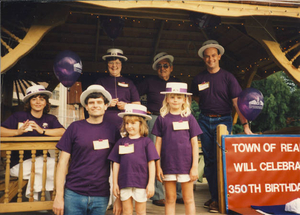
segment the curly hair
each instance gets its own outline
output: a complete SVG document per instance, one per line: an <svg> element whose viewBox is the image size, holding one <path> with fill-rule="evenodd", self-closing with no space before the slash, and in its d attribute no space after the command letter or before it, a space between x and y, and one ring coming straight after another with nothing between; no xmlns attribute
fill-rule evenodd
<svg viewBox="0 0 300 215"><path fill-rule="evenodd" d="M46 114L50 112L50 109L51 105L49 101L49 97L47 95L43 94L38 94L34 95L27 100L24 106L24 111L26 111L30 112L31 110L30 100L33 98L40 97L46 100L46 105L44 109L43 108L43 113Z"/></svg>

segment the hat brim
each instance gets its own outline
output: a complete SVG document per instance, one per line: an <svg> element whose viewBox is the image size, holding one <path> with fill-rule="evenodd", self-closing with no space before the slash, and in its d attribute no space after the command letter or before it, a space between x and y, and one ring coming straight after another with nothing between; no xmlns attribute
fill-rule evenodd
<svg viewBox="0 0 300 215"><path fill-rule="evenodd" d="M198 51L198 53L199 57L203 58L203 53L207 48L211 48L212 47L218 49L220 53L220 55L223 55L225 51L225 50L221 45L217 44L208 44L206 45L201 47Z"/></svg>
<svg viewBox="0 0 300 215"><path fill-rule="evenodd" d="M85 107L86 103L85 105L85 100L88 95L95 92L102 93L104 97L108 100L108 106L109 106L112 99L111 94L107 91L104 89L90 89L85 90L81 95L80 98L80 102L83 107Z"/></svg>
<svg viewBox="0 0 300 215"><path fill-rule="evenodd" d="M188 95L192 95L192 93L186 92L187 93L181 92L160 92L160 94L181 94Z"/></svg>
<svg viewBox="0 0 300 215"><path fill-rule="evenodd" d="M121 112L122 113L118 113L118 116L122 118L127 115L132 115L144 117L146 120L150 120L153 118L151 116L144 114L135 113L131 113Z"/></svg>
<svg viewBox="0 0 300 215"><path fill-rule="evenodd" d="M104 60L106 60L106 58L111 57L116 58L120 58L125 60L126 62L128 59L128 58L124 56L118 55L105 55L101 58Z"/></svg>
<svg viewBox="0 0 300 215"><path fill-rule="evenodd" d="M50 98L52 96L52 92L46 90L44 91L39 91L31 93L27 95L23 98L23 102L26 103L28 100L29 99L33 96L39 94L44 94L48 96Z"/></svg>
<svg viewBox="0 0 300 215"><path fill-rule="evenodd" d="M154 62L152 66L153 70L155 70L156 72L157 68L156 67L157 63L161 61L161 60L168 59L173 63L174 59L175 58L171 55L166 55L158 59Z"/></svg>

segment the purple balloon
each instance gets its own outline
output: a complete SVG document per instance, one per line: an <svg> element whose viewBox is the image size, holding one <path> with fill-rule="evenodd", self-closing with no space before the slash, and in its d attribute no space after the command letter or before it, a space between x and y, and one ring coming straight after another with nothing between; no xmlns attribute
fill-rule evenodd
<svg viewBox="0 0 300 215"><path fill-rule="evenodd" d="M259 115L263 108L264 103L264 99L263 95L259 90L252 88L247 88L240 93L238 97L238 106L240 111L247 120L252 121Z"/></svg>
<svg viewBox="0 0 300 215"><path fill-rule="evenodd" d="M66 87L71 87L77 80L80 76L82 71L82 64L81 60L77 54L71 51L66 50L59 53L56 57L54 63L53 69L56 76L61 83Z"/></svg>
<svg viewBox="0 0 300 215"><path fill-rule="evenodd" d="M108 36L113 40L117 38L123 29L124 25L124 19L123 19L119 17L102 17L102 22L101 20L102 26L102 27Z"/></svg>

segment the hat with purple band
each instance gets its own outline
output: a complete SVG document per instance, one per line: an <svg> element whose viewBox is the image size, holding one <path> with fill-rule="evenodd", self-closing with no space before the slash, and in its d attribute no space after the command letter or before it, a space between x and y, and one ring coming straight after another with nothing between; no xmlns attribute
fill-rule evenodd
<svg viewBox="0 0 300 215"><path fill-rule="evenodd" d="M222 47L224 46L219 45L219 43L217 41L213 40L209 40L205 41L202 45L202 47L198 50L198 54L202 59L203 57L203 52L208 48L213 48L211 47L218 49L221 56L222 55L223 55L225 51L226 50Z"/></svg>
<svg viewBox="0 0 300 215"><path fill-rule="evenodd" d="M33 85L35 86L31 86L26 89L26 95L23 99L23 102L26 103L28 99L29 99L34 95L40 94L44 94L48 96L50 98L52 96L52 92L49 91L45 89L45 87L41 85Z"/></svg>
<svg viewBox="0 0 300 215"><path fill-rule="evenodd" d="M159 53L154 57L153 62L154 62L152 66L153 70L157 70L157 66L156 68L157 62L158 64L161 60L168 59L172 64L174 60L174 57L173 56L166 53L167 52L162 52L160 53Z"/></svg>
<svg viewBox="0 0 300 215"><path fill-rule="evenodd" d="M126 104L125 106L125 110L124 112L118 113L118 116L122 118L126 115L134 115L143 117L147 120L151 120L152 118L151 116L147 115L147 109L144 105L134 104Z"/></svg>
<svg viewBox="0 0 300 215"><path fill-rule="evenodd" d="M192 95L192 93L187 92L187 87L188 87L186 83L178 82L168 82L166 86L166 91L162 92L159 93L164 94L179 94Z"/></svg>
<svg viewBox="0 0 300 215"><path fill-rule="evenodd" d="M129 59L123 55L123 51L120 49L112 48L107 50L107 54L102 57L103 60L106 60L107 57L112 57L124 59L124 61L126 61Z"/></svg>

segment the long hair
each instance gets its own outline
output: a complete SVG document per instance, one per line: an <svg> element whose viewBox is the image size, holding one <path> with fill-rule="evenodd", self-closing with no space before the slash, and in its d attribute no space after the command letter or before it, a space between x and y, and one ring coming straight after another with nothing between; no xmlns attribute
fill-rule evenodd
<svg viewBox="0 0 300 215"><path fill-rule="evenodd" d="M181 115L182 117L186 117L190 115L191 113L191 108L190 110L191 104L191 96L183 94L174 94L170 93L172 94L166 94L164 99L163 101L162 108L160 110L160 115L163 117L167 115L170 111L170 107L168 103L167 102L167 98L168 98L173 95L181 95L185 97L185 101L182 105L181 110Z"/></svg>
<svg viewBox="0 0 300 215"><path fill-rule="evenodd" d="M123 118L123 122L121 128L121 133L123 133L125 137L128 137L129 135L125 128L126 123L128 123L138 121L140 122L140 131L139 129L140 135L141 137L145 137L148 136L148 127L145 118L141 117L142 116L130 115L125 115Z"/></svg>
<svg viewBox="0 0 300 215"><path fill-rule="evenodd" d="M40 97L46 100L46 105L44 109L43 108L43 113L46 114L50 112L50 109L51 105L49 101L49 97L47 95L43 94L37 94L35 95L34 95L27 100L24 105L24 111L30 112L31 111L30 100L33 98Z"/></svg>

